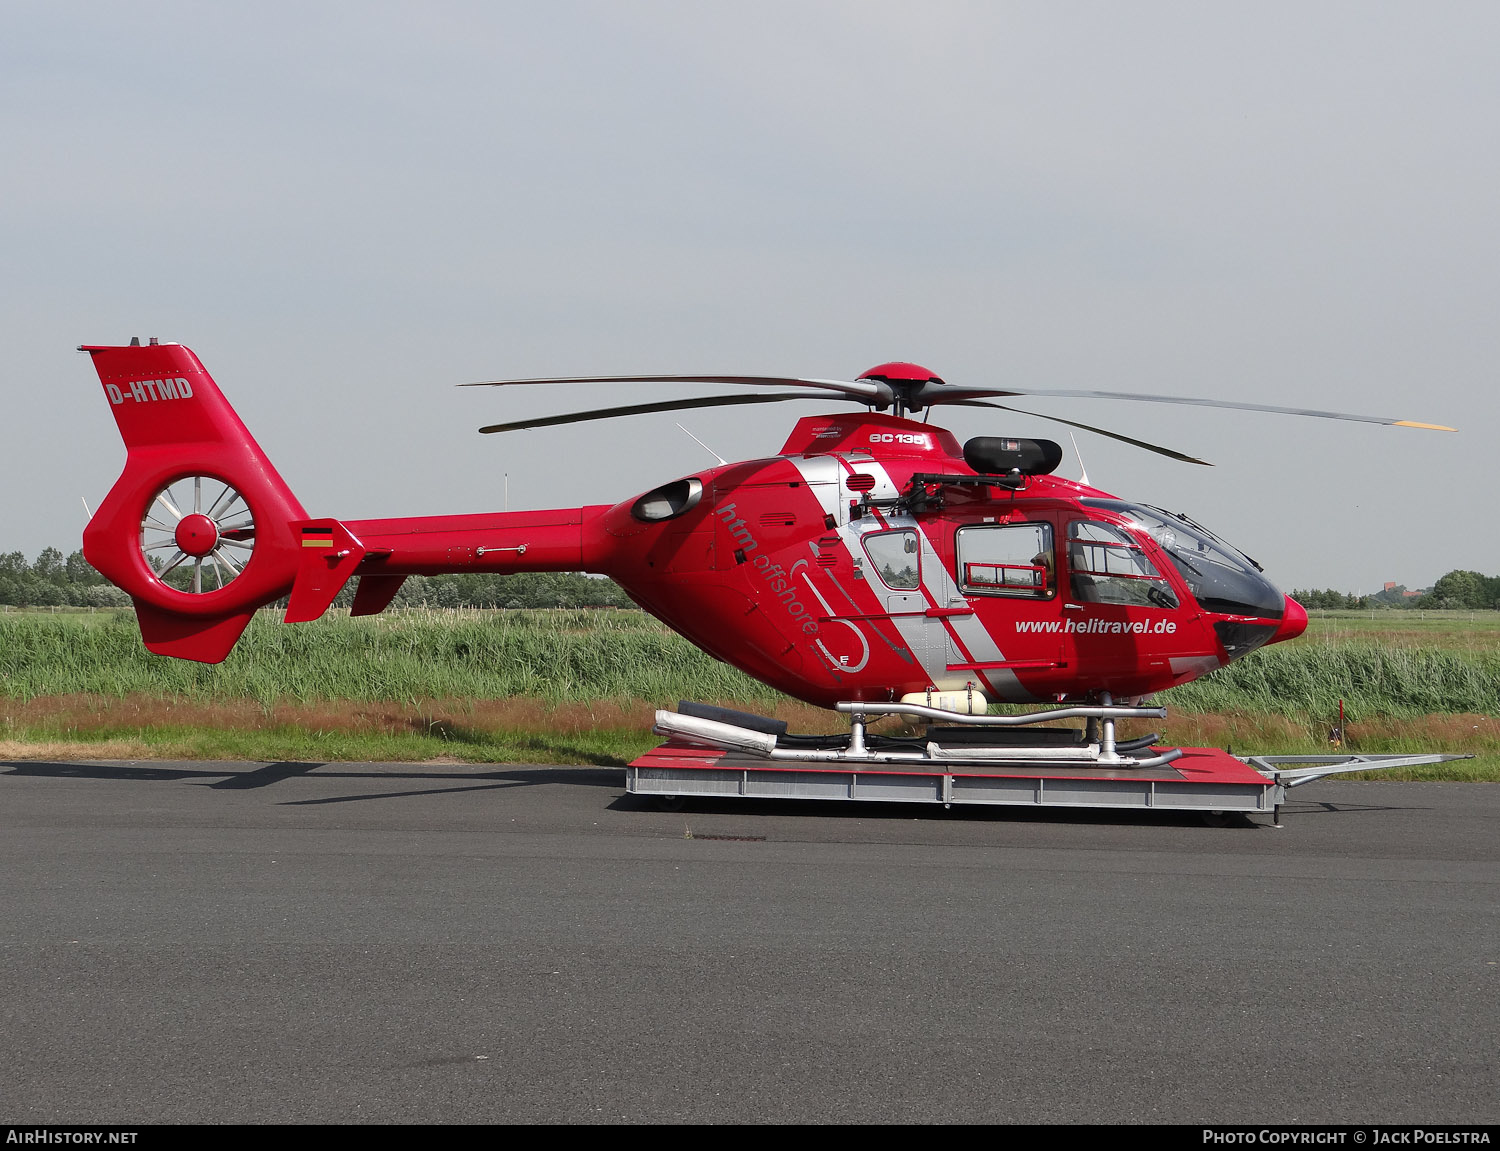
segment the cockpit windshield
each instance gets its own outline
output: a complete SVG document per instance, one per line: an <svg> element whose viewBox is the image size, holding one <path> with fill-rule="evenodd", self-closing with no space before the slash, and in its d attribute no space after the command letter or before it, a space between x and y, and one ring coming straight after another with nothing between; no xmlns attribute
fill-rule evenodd
<svg viewBox="0 0 1500 1151"><path fill-rule="evenodd" d="M1082 499L1085 506L1106 510L1127 518L1133 528L1151 536L1170 559L1199 603L1207 611L1280 620L1285 612L1285 597L1261 574L1251 560L1225 542L1185 518L1157 508L1112 500Z"/></svg>

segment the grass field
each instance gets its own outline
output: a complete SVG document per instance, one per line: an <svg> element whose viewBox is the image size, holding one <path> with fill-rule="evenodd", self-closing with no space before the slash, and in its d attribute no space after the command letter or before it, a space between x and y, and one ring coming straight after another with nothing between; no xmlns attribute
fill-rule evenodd
<svg viewBox="0 0 1500 1151"><path fill-rule="evenodd" d="M695 649L642 612L410 611L357 620L337 614L315 624L285 627L263 612L226 663L209 667L146 654L130 612L0 613L0 757L426 760L443 757L475 761L623 763L652 745L651 711L686 696L776 714L801 731L831 730L839 721L824 711L791 701ZM1126 734L1159 728L1171 743L1226 746L1246 754L1323 752L1343 698L1353 750L1473 752L1477 759L1408 773L1411 778L1500 779L1500 613L1316 613L1304 638L1259 653L1161 698L1172 711L1164 724L1136 723Z"/></svg>

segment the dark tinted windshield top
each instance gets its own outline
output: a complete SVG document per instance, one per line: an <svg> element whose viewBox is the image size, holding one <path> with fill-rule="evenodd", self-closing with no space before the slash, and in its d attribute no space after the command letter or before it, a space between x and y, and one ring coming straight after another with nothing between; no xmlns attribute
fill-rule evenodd
<svg viewBox="0 0 1500 1151"><path fill-rule="evenodd" d="M1213 535L1164 510L1112 500L1082 499L1082 505L1106 510L1128 518L1132 527L1151 536L1171 560L1199 604L1208 611L1280 619L1285 611L1285 596L1260 574L1246 556Z"/></svg>

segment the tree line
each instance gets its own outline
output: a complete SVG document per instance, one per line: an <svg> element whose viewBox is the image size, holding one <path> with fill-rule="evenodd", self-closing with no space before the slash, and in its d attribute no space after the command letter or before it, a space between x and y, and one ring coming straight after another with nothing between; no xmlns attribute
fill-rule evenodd
<svg viewBox="0 0 1500 1151"><path fill-rule="evenodd" d="M80 550L66 557L57 549L48 547L41 552L34 563L29 564L21 551L0 555L0 604L25 607L37 606L128 607L131 600L124 592L110 584L85 561Z"/></svg>
<svg viewBox="0 0 1500 1151"><path fill-rule="evenodd" d="M394 607L536 608L634 607L615 581L572 573L470 573L408 577L393 601ZM130 598L95 571L78 550L65 557L58 549L48 547L30 564L21 551L0 555L0 604L15 606L129 607ZM1331 589L1295 589L1291 596L1309 609L1364 610L1375 608L1413 608L1451 610L1500 609L1500 576L1487 576L1477 571L1453 570L1417 596L1406 596L1406 588L1400 584L1376 594L1360 596ZM334 603L347 607L353 598L353 580ZM181 569L167 578L182 583L188 574Z"/></svg>
<svg viewBox="0 0 1500 1151"><path fill-rule="evenodd" d="M1305 607L1312 609L1365 609L1380 608L1446 610L1500 610L1500 577L1491 577L1475 571L1454 570L1439 578L1432 587L1411 596L1405 586L1397 584L1371 595L1358 596L1329 589L1294 590L1290 595Z"/></svg>
<svg viewBox="0 0 1500 1151"><path fill-rule="evenodd" d="M1454 570L1441 577L1413 606L1444 609L1500 609L1500 576L1487 576L1476 571Z"/></svg>
<svg viewBox="0 0 1500 1151"><path fill-rule="evenodd" d="M1336 610L1368 609L1371 605L1371 597L1340 592L1333 589L1293 589L1290 596L1307 609Z"/></svg>
<svg viewBox="0 0 1500 1151"><path fill-rule="evenodd" d="M631 607L635 606L614 581L574 573L473 573L408 577L393 601L392 607L536 608ZM73 606L99 608L130 607L130 596L110 583L86 562L80 549L65 557L57 548L45 548L31 564L20 551L0 555L0 604L19 607ZM352 601L355 584L352 580L335 603L346 608ZM184 583L188 573L180 570L169 575L169 582Z"/></svg>

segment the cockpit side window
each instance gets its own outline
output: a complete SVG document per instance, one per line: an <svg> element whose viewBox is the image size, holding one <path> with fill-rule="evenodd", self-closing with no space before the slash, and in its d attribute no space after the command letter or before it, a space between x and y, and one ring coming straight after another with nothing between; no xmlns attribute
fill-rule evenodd
<svg viewBox="0 0 1500 1151"><path fill-rule="evenodd" d="M1285 598L1261 573L1253 560L1184 517L1155 508L1133 505L1120 501L1089 498L1080 502L1089 507L1102 509L1127 519L1132 528L1150 536L1175 568L1199 605L1211 612L1281 619L1285 611Z"/></svg>
<svg viewBox="0 0 1500 1151"><path fill-rule="evenodd" d="M1055 596L1056 585L1052 527L1048 522L998 525L973 525L958 529L956 542L959 583L962 591L968 594L1013 596L1046 599Z"/></svg>
<svg viewBox="0 0 1500 1151"><path fill-rule="evenodd" d="M1095 521L1073 521L1068 527L1071 589L1074 598L1082 602L1094 602L1171 610L1178 607L1178 600L1170 585L1147 556L1140 544L1117 526Z"/></svg>

